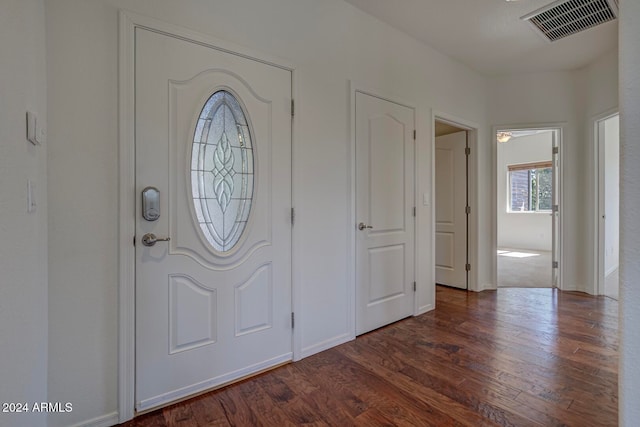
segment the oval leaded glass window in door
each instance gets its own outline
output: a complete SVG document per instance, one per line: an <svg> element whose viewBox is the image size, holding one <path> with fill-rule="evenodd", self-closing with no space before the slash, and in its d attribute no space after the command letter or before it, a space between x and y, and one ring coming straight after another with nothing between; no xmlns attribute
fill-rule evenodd
<svg viewBox="0 0 640 427"><path fill-rule="evenodd" d="M192 146L191 169L191 178L192 194L197 220L206 239L217 252L228 252L237 244L247 224L253 198L254 168L253 147L247 117L235 96L228 91L218 90L208 99L201 111L196 127Z"/></svg>

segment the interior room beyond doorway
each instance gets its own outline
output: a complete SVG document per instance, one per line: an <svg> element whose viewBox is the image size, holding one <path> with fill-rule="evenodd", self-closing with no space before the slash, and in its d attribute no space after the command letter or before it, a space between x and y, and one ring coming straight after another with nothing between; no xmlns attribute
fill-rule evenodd
<svg viewBox="0 0 640 427"><path fill-rule="evenodd" d="M518 129L520 130L498 131L496 135L497 147L497 244L498 287L527 287L550 288L554 286L553 267L554 224L555 187L553 152L555 132L551 129Z"/></svg>

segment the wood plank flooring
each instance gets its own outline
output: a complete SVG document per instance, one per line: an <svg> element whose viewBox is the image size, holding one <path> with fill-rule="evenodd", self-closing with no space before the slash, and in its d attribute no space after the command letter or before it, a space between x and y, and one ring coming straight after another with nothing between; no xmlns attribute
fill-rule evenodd
<svg viewBox="0 0 640 427"><path fill-rule="evenodd" d="M618 308L616 300L550 289L524 289L512 288L476 293L438 286L437 291L437 310L404 320L364 335L351 342L227 387L139 417L122 425L127 427L162 426L448 426L617 426Z"/></svg>

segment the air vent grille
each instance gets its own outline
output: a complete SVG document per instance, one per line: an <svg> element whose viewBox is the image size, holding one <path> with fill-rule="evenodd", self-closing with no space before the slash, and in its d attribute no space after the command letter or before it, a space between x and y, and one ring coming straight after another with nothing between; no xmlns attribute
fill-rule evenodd
<svg viewBox="0 0 640 427"><path fill-rule="evenodd" d="M612 20L616 19L617 15L617 9L614 0L561 0L521 18L528 21L544 34L547 39L551 41L555 41Z"/></svg>

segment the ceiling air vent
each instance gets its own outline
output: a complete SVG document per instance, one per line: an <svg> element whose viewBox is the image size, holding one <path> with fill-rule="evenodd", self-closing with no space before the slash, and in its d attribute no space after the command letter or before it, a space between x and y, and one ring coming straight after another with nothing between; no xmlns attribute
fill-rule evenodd
<svg viewBox="0 0 640 427"><path fill-rule="evenodd" d="M616 19L618 11L616 0L560 0L520 18L528 21L536 28L550 41L555 41L612 20Z"/></svg>

